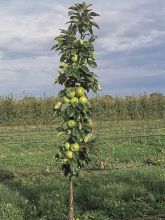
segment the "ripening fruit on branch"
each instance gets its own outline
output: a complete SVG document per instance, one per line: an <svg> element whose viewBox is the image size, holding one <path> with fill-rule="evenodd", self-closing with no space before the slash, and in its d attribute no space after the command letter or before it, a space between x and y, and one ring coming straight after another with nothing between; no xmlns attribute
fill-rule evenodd
<svg viewBox="0 0 165 220"><path fill-rule="evenodd" d="M84 40L82 39L80 39L79 42L81 46L84 45Z"/></svg>
<svg viewBox="0 0 165 220"><path fill-rule="evenodd" d="M64 74L65 73L64 69L62 69L58 72L61 74Z"/></svg>
<svg viewBox="0 0 165 220"><path fill-rule="evenodd" d="M65 154L67 158L72 159L73 158L73 154L72 151L69 150L68 152L67 150Z"/></svg>
<svg viewBox="0 0 165 220"><path fill-rule="evenodd" d="M61 108L62 104L59 100L55 105L54 109L56 110Z"/></svg>
<svg viewBox="0 0 165 220"><path fill-rule="evenodd" d="M64 62L60 62L60 66L64 68L67 68L68 66L68 64Z"/></svg>
<svg viewBox="0 0 165 220"><path fill-rule="evenodd" d="M71 100L71 102L72 104L77 103L79 102L77 101L79 101L77 97L73 97Z"/></svg>
<svg viewBox="0 0 165 220"><path fill-rule="evenodd" d="M75 95L75 89L70 89L67 93L67 97L70 99L74 97Z"/></svg>
<svg viewBox="0 0 165 220"><path fill-rule="evenodd" d="M85 105L88 103L88 100L86 96L84 95L85 96L81 96L79 99L79 103Z"/></svg>
<svg viewBox="0 0 165 220"><path fill-rule="evenodd" d="M70 98L69 100L65 95L63 98L63 102L65 103L69 103L70 102Z"/></svg>
<svg viewBox="0 0 165 220"><path fill-rule="evenodd" d="M68 127L70 128L74 128L76 126L76 122L73 120L69 120L67 123Z"/></svg>
<svg viewBox="0 0 165 220"><path fill-rule="evenodd" d="M70 143L68 142L66 142L64 146L66 150L69 150L70 148Z"/></svg>
<svg viewBox="0 0 165 220"><path fill-rule="evenodd" d="M79 86L80 87L76 87L75 90L75 94L77 97L81 97L82 96L86 93L85 92L84 88Z"/></svg>
<svg viewBox="0 0 165 220"><path fill-rule="evenodd" d="M73 145L72 143L70 149L74 152L78 152L79 150L79 144L78 143L74 143Z"/></svg>
<svg viewBox="0 0 165 220"><path fill-rule="evenodd" d="M76 54L71 58L72 62L77 62L78 58L78 55Z"/></svg>
<svg viewBox="0 0 165 220"><path fill-rule="evenodd" d="M63 164L67 164L68 160L69 159L64 158L66 159L63 159Z"/></svg>

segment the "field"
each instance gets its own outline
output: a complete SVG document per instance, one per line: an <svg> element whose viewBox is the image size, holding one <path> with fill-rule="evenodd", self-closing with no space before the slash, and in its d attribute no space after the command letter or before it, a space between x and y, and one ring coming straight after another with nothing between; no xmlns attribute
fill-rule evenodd
<svg viewBox="0 0 165 220"><path fill-rule="evenodd" d="M115 120L111 121L105 120L97 120L94 125L94 131L98 139L98 145L92 156L92 162L81 174L79 178L74 180L75 194L75 215L82 220L87 220L138 219L162 219L165 214L165 175L164 171L165 165L165 122L162 118L152 120L131 120L125 121ZM59 123L54 123L54 125L40 126L33 125L23 126L4 126L0 128L0 215L2 220L21 220L25 219L44 220L65 220L67 212L66 202L67 198L67 179L60 173L59 164L55 160L55 155L57 151L57 145L60 140L57 136L56 127Z"/></svg>

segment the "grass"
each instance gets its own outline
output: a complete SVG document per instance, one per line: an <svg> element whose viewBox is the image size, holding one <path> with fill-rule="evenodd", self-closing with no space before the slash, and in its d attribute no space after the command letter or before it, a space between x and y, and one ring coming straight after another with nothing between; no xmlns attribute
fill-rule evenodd
<svg viewBox="0 0 165 220"><path fill-rule="evenodd" d="M74 180L75 194L75 215L82 220L104 220L135 219L136 217L153 216L165 214L165 175L164 171L165 165L165 135L164 121L162 120L112 121L97 121L94 125L95 135L99 137L98 148L100 150L95 152L92 157L93 161L87 168L96 168L96 170L83 170L79 178ZM58 142L55 126L48 126L36 127L32 126L18 127L9 127L0 127L0 215L2 220L20 220L24 219L45 220L65 220L67 215L67 208L66 206L68 181L59 171L60 165L54 161ZM105 170L98 170L103 161Z"/></svg>

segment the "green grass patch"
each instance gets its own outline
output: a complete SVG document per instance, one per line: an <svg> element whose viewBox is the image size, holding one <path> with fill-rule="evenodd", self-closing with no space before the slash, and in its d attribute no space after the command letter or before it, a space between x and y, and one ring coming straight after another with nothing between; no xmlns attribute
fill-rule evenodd
<svg viewBox="0 0 165 220"><path fill-rule="evenodd" d="M94 168L97 170L84 170L79 178L74 180L75 214L81 220L107 220L132 219L146 215L156 215L165 213L165 176L164 172L165 164L165 144L164 129L161 120L145 121L116 121L96 122L94 126L95 133L99 139L97 146L97 150L92 156L92 161L87 168ZM49 126L37 127L31 126L25 127L13 127L0 128L1 135L0 140L0 215L2 220L32 220L45 220L49 219L56 220L63 220L67 219L67 189L68 185L67 178L63 177L60 171L60 164L55 162L55 155L57 151L57 134L54 127ZM98 171L101 167L102 162L105 169Z"/></svg>

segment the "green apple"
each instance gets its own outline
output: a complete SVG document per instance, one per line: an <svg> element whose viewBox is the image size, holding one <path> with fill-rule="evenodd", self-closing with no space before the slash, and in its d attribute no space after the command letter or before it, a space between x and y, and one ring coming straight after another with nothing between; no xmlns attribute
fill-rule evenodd
<svg viewBox="0 0 165 220"><path fill-rule="evenodd" d="M76 63L72 63L72 67L75 69L77 66L77 64Z"/></svg>
<svg viewBox="0 0 165 220"><path fill-rule="evenodd" d="M75 94L78 98L79 97L83 96L85 92L84 88L79 86L80 87L76 87L75 90Z"/></svg>
<svg viewBox="0 0 165 220"><path fill-rule="evenodd" d="M67 97L70 99L74 97L75 97L75 89L69 89L71 90L67 91Z"/></svg>
<svg viewBox="0 0 165 220"><path fill-rule="evenodd" d="M73 97L71 100L71 102L72 104L77 103L79 102L77 101L79 101L77 97Z"/></svg>
<svg viewBox="0 0 165 220"><path fill-rule="evenodd" d="M67 150L65 154L67 158L72 159L73 155L73 152L69 150L68 152Z"/></svg>
<svg viewBox="0 0 165 220"><path fill-rule="evenodd" d="M68 64L64 62L60 62L60 66L64 67L65 68L69 67L68 66Z"/></svg>
<svg viewBox="0 0 165 220"><path fill-rule="evenodd" d="M83 45L84 44L84 40L82 39L79 40L80 45Z"/></svg>
<svg viewBox="0 0 165 220"><path fill-rule="evenodd" d="M68 160L68 159L65 158L63 161L63 164L67 164Z"/></svg>
<svg viewBox="0 0 165 220"><path fill-rule="evenodd" d="M70 98L69 100L65 95L63 98L63 102L65 103L69 103L70 102Z"/></svg>
<svg viewBox="0 0 165 220"><path fill-rule="evenodd" d="M56 110L61 108L62 104L61 101L58 101L55 105L54 109Z"/></svg>
<svg viewBox="0 0 165 220"><path fill-rule="evenodd" d="M60 74L64 74L65 72L62 68L59 72Z"/></svg>
<svg viewBox="0 0 165 220"><path fill-rule="evenodd" d="M67 123L68 127L70 128L74 128L76 126L76 122L73 120L69 120Z"/></svg>
<svg viewBox="0 0 165 220"><path fill-rule="evenodd" d="M73 63L74 61L74 63L77 62L78 58L78 55L76 53L71 59Z"/></svg>
<svg viewBox="0 0 165 220"><path fill-rule="evenodd" d="M86 96L84 95L79 98L79 103L85 105L88 103L88 100Z"/></svg>
<svg viewBox="0 0 165 220"><path fill-rule="evenodd" d="M67 142L64 144L65 149L68 150L70 149L70 144L71 143Z"/></svg>
<svg viewBox="0 0 165 220"><path fill-rule="evenodd" d="M75 152L79 151L79 147L80 148L78 143L71 144L71 147L70 147L73 152Z"/></svg>

